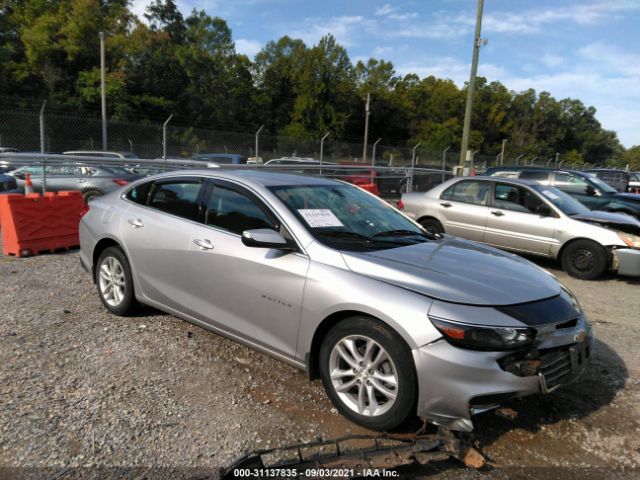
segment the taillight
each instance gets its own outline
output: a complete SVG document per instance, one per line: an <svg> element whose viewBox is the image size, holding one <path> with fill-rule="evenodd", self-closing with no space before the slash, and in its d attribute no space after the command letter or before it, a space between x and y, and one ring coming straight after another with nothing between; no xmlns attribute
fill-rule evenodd
<svg viewBox="0 0 640 480"><path fill-rule="evenodd" d="M401 210L404 209L404 205L401 199L396 202L397 206L397 208Z"/></svg>
<svg viewBox="0 0 640 480"><path fill-rule="evenodd" d="M123 186L128 184L129 183L127 180L121 179L119 179L115 178L117 179L112 179L113 182L120 186Z"/></svg>
<svg viewBox="0 0 640 480"><path fill-rule="evenodd" d="M80 213L80 218L81 218L89 212L90 208L89 204L85 204Z"/></svg>

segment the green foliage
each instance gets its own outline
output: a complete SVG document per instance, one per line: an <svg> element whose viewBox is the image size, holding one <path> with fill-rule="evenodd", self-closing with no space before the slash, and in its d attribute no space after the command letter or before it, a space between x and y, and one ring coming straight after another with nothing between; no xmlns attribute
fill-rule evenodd
<svg viewBox="0 0 640 480"><path fill-rule="evenodd" d="M312 152L321 136L329 132L332 138L362 138L365 116L365 97L371 94L369 141L383 138L382 145L412 146L420 142L423 150L459 149L467 89L443 78L397 75L391 63L378 58L352 64L345 50L330 34L312 46L286 36L266 44L253 61L235 51L232 33L225 20L195 9L184 19L175 0L152 0L147 8L144 24L131 13L129 0L0 0L0 95L39 100L47 99L50 106L68 107L81 111L97 110L100 104L99 31L106 32L107 105L111 119L164 119L171 113L183 123L249 131L264 123L266 132L310 141L307 150ZM469 146L481 154L496 155L507 138L507 159L523 153L527 157L552 158L558 151L566 165L607 162L640 170L639 147L624 150L613 132L604 130L596 118L596 110L575 99L556 99L546 92L510 92L503 84L478 77ZM188 130L183 140L201 146L202 142ZM386 149L383 155L399 157L401 153Z"/></svg>

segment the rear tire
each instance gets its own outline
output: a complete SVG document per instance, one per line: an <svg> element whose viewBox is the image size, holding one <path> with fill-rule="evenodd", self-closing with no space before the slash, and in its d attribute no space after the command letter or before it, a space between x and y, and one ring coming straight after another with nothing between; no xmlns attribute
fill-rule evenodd
<svg viewBox="0 0 640 480"><path fill-rule="evenodd" d="M319 356L320 374L327 394L340 413L353 422L370 429L381 431L391 430L401 425L411 416L415 416L417 385L414 362L408 347L397 333L380 321L365 317L351 317L340 322L329 331L322 343Z"/></svg>
<svg viewBox="0 0 640 480"><path fill-rule="evenodd" d="M108 247L101 254L96 265L95 272L95 282L98 289L99 295L104 305L110 312L120 316L126 316L134 312L137 306L135 298L132 278L129 263L123 251L118 247Z"/></svg>
<svg viewBox="0 0 640 480"><path fill-rule="evenodd" d="M419 220L420 225L422 225L424 229L433 234L440 234L444 233L444 229L441 223L437 219L431 218L427 218Z"/></svg>
<svg viewBox="0 0 640 480"><path fill-rule="evenodd" d="M561 257L562 268L571 276L581 279L588 280L593 280L601 276L607 270L608 266L606 251L602 246L595 242L590 240L577 240L568 245L563 251Z"/></svg>

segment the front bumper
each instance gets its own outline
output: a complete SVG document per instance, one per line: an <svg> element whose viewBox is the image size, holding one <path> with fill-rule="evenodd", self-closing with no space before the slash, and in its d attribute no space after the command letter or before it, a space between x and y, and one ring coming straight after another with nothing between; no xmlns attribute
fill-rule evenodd
<svg viewBox="0 0 640 480"><path fill-rule="evenodd" d="M613 264L617 266L617 272L619 275L630 276L640 276L640 250L637 250L629 248L621 248L613 250Z"/></svg>
<svg viewBox="0 0 640 480"><path fill-rule="evenodd" d="M515 353L473 351L452 346L443 339L413 350L419 386L417 414L437 424L457 431L473 431L472 415L491 409L510 399L538 393L548 393L560 386L576 379L584 371L591 357L593 338L589 329L582 329L570 334L571 343L557 346L548 339L538 347Z"/></svg>

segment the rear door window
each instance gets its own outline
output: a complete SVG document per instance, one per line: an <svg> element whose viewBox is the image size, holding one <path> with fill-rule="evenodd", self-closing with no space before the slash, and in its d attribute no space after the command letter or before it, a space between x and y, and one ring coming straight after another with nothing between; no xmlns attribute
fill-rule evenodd
<svg viewBox="0 0 640 480"><path fill-rule="evenodd" d="M487 203L487 198L490 187L489 182L483 181L461 181L450 187L441 194L441 199L454 201L458 202L485 206Z"/></svg>
<svg viewBox="0 0 640 480"><path fill-rule="evenodd" d="M494 207L501 209L515 211L526 213L536 213L540 212L544 202L533 192L525 188L514 185L504 184L496 184L494 194Z"/></svg>
<svg viewBox="0 0 640 480"><path fill-rule="evenodd" d="M201 181L197 179L189 180L180 179L176 180L154 183L149 194L147 205L152 208L193 221L197 221L199 216L200 209L198 199L201 187Z"/></svg>
<svg viewBox="0 0 640 480"><path fill-rule="evenodd" d="M541 183L548 184L549 180L549 172L533 171L524 171L520 174L519 178L525 180L530 180L535 181Z"/></svg>
<svg viewBox="0 0 640 480"><path fill-rule="evenodd" d="M589 185L587 181L577 176L566 173L555 173L554 186L559 189L568 193L581 194L585 194L587 189Z"/></svg>

